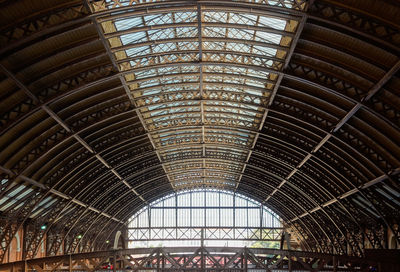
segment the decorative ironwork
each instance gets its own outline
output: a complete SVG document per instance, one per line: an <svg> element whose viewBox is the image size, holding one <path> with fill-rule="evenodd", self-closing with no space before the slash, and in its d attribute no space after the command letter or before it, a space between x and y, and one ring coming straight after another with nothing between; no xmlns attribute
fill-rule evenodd
<svg viewBox="0 0 400 272"><path fill-rule="evenodd" d="M40 14L36 16L31 16L17 26L12 23L4 28L0 36L0 43L2 46L1 54L3 54L9 50L11 46L15 46L16 43L21 46L29 40L41 39L40 37L46 30L51 29L55 32L60 29L68 29L72 26L81 24L88 20L84 17L88 16L88 12L82 4L73 6L67 5L59 5L57 11L52 10L52 13Z"/></svg>
<svg viewBox="0 0 400 272"><path fill-rule="evenodd" d="M385 41L384 45L390 45L391 48L398 48L400 44L399 41L399 34L397 29L386 22L370 17L368 17L345 5L333 5L328 2L330 1L317 1L311 6L310 13L318 18L322 18L333 22L337 22L339 26L341 26L346 29L350 29L356 32L364 33L365 36L374 40Z"/></svg>
<svg viewBox="0 0 400 272"><path fill-rule="evenodd" d="M255 271L260 270L275 271L364 271L372 267L381 269L384 265L376 257L367 259L337 255L297 251L279 250L260 248L202 247L183 247L175 248L167 247L165 248L141 248L125 250L116 250L73 254L50 257L6 264L0 264L0 268L5 271L12 271L12 269L34 269L38 271L63 271L68 270L99 271L103 269L104 263L116 271L121 269L133 271L170 271L183 270L202 271L206 270L233 271ZM393 260L385 264L389 267L395 265Z"/></svg>

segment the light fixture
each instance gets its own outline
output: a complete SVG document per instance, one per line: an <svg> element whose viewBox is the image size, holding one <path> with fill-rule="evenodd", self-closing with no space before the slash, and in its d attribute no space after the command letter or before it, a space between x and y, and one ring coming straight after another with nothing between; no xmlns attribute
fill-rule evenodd
<svg viewBox="0 0 400 272"><path fill-rule="evenodd" d="M76 237L79 239L83 238L82 237L82 235L80 234Z"/></svg>
<svg viewBox="0 0 400 272"><path fill-rule="evenodd" d="M109 240L106 240L107 245L109 242Z"/></svg>
<svg viewBox="0 0 400 272"><path fill-rule="evenodd" d="M47 229L47 225L43 224L45 225L43 225L39 228L42 230L46 230Z"/></svg>

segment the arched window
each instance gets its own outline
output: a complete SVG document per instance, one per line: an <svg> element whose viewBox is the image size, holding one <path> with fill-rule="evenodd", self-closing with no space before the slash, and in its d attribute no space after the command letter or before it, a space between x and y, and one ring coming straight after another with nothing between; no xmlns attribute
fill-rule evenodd
<svg viewBox="0 0 400 272"><path fill-rule="evenodd" d="M283 229L279 217L265 206L258 202L240 194L218 190L191 190L172 194L158 200L143 208L132 217L128 225L129 231L129 247L152 246L200 245L201 241L206 245L249 246L258 244L264 247L279 247L279 243Z"/></svg>

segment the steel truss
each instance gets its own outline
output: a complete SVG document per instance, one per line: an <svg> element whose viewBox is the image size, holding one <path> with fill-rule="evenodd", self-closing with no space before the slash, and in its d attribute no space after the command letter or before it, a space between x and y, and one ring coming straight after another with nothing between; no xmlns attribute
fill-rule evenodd
<svg viewBox="0 0 400 272"><path fill-rule="evenodd" d="M399 26L384 9L389 1L374 1L382 8L375 14L365 2L358 8L336 0L296 1L292 8L287 5L290 1L222 1L118 1L77 1L66 1L5 23L0 34L1 80L2 87L1 142L6 154L2 154L0 165L0 197L7 197L25 185L22 193L30 191L20 199L14 195L1 204L0 243L0 261L4 257L19 226L26 231L23 256L33 258L44 240L48 255L105 248L104 237L112 237L129 217L148 202L173 191L172 185L177 174L198 168L206 186L218 186L206 180L203 169L213 169L222 175L215 179L221 189L226 186L223 175L230 173L236 177L229 187L265 202L285 220L309 250L362 256L366 248L389 248L388 233L400 244L399 209L398 201L400 170L399 140L400 114L398 99L399 79ZM250 39L251 46L280 50L286 54L284 58L269 54L244 50L245 36L228 37L225 48L215 47L223 38L210 35L216 27L243 32L248 30L284 36L293 41L289 44L277 45ZM212 11L275 17L299 22L296 32L240 22L212 22L209 15ZM180 13L183 8L193 14L187 22L177 15L174 22L161 22L122 30L102 29L103 24L129 17L157 16ZM109 43L122 35L148 33L146 39L126 45ZM151 43L163 50L123 56L122 49L134 49ZM171 111L185 111L186 116L170 115L157 109L164 108ZM194 30L186 37L175 37L183 27ZM224 116L218 115L217 108L224 107L231 103ZM40 210L48 196L56 202ZM2 1L1 7L12 9L13 1ZM179 86L167 95L157 93L174 86ZM246 108L237 121L233 112ZM172 34L167 38L157 36L161 30ZM180 139L169 137L179 128ZM225 150L217 150L218 141L224 142ZM28 10L22 1L14 1L23 10ZM37 229L44 223L48 224L47 231ZM171 49L171 43L187 46ZM252 94L265 88L265 95ZM150 90L156 93L145 95L137 95ZM75 238L80 232L84 236L80 241ZM276 2L277 6L268 6L266 2ZM45 45L48 51L38 52ZM201 43L211 47L202 49ZM278 78L267 77L268 72Z"/></svg>
<svg viewBox="0 0 400 272"><path fill-rule="evenodd" d="M185 247L175 248L168 247L164 248L143 248L82 253L42 258L0 265L0 271L26 272L31 271L43 272L48 271L86 271L90 272L104 270L104 264L111 264L113 271L211 271L290 271L310 271L314 272L323 271L368 271L371 266L376 267L378 272L382 272L381 268L383 263L370 259L318 253L260 248L207 247Z"/></svg>

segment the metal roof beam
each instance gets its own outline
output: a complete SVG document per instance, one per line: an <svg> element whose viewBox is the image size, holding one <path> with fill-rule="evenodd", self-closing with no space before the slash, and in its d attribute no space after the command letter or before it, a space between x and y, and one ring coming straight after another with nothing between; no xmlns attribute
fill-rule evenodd
<svg viewBox="0 0 400 272"><path fill-rule="evenodd" d="M234 38L218 37L202 37L202 42L219 42L228 43L243 44L263 47L275 49L285 51L289 51L289 47L275 44L271 43L267 43L254 40L246 40ZM114 47L110 49L110 52L115 53L120 51L124 51L133 48L153 45L157 45L169 43L188 42L197 42L199 41L198 37L186 37L184 38L180 38L160 39L124 45Z"/></svg>
<svg viewBox="0 0 400 272"><path fill-rule="evenodd" d="M191 11L195 11L198 3L204 6L203 10L210 11L235 12L238 13L247 13L255 15L267 16L275 18L291 20L295 20L304 14L304 11L291 8L286 8L275 6L262 4L242 2L236 2L232 5L232 1L227 0L211 1L198 0L196 1L177 1L159 2L151 3L153 2L142 3L139 5L131 5L115 7L111 9L105 9L94 12L89 16L97 18L99 22L107 21L129 17L141 16L146 15L175 12L182 12L182 10Z"/></svg>
<svg viewBox="0 0 400 272"><path fill-rule="evenodd" d="M252 154L252 150L253 150L260 135L260 131L261 131L268 115L268 111L272 104L280 85L284 75L283 73L278 74L278 78L275 83L274 87L269 99L268 106L265 108L262 120L261 121L257 132L255 137L253 141L253 144L246 160L246 163L249 161ZM299 25L294 36L290 46L282 68L282 71L284 71L288 65L293 54L295 48L299 39L301 33L304 27L305 23L307 19L307 14L304 14L301 19L299 23ZM245 164L243 168L242 173L240 177L239 182L237 185L236 189L238 188L241 178L244 173L246 169L246 164Z"/></svg>
<svg viewBox="0 0 400 272"><path fill-rule="evenodd" d="M317 211L321 209L329 206L337 202L342 199L346 198L360 192L362 190L368 188L384 181L388 179L390 175L394 175L400 173L400 168L397 168L387 174L384 174L367 182L362 185L358 187L348 191L340 195L339 196L325 202L319 206L317 206L306 213L304 213L296 217L289 221L291 223L299 219Z"/></svg>
<svg viewBox="0 0 400 272"><path fill-rule="evenodd" d="M216 86L236 88L240 89L241 88L253 90L261 92L266 92L266 89L261 87L243 84L232 83L228 82L220 82L204 81L206 82L200 81L183 82L175 83L171 83L156 85L140 88L135 89L133 92L143 92L148 90L161 89L167 89L170 87L175 87L196 85L201 85L201 84L205 85ZM182 90L178 91L163 93L163 95L177 93L182 92L186 92L189 90ZM160 95L158 93L153 95L143 95L135 99L143 98ZM214 92L212 91L219 92L224 92L221 90L215 90L211 89L205 91ZM248 94L250 96L254 96L262 99L262 96ZM226 91L225 92L233 94L238 94L234 92ZM241 92L242 96L247 94L242 93ZM199 73L200 78L201 73Z"/></svg>
<svg viewBox="0 0 400 272"><path fill-rule="evenodd" d="M158 75L147 77L131 80L132 81L127 81L127 84L132 84L145 82L147 81L163 79L168 78L180 77L189 76L187 77L195 76L199 76L199 72L189 72L185 73L174 73L168 74ZM256 81L260 83L274 83L276 82L265 78L246 75L240 74L231 74L212 72L203 72L203 75L206 76L224 77L233 78L237 78Z"/></svg>
<svg viewBox="0 0 400 272"><path fill-rule="evenodd" d="M234 23L210 22L202 22L203 27L219 27L250 30L259 31L290 37L292 37L295 35L291 32L290 32L269 27L253 25L249 25ZM184 27L198 27L198 22L179 22L181 23L164 24L160 25L142 26L132 28L125 30L117 31L104 34L105 38L107 39L123 35L152 30L161 29L166 29Z"/></svg>
<svg viewBox="0 0 400 272"><path fill-rule="evenodd" d="M22 89L35 103L40 104L40 100L30 91L26 85L21 82L18 78L5 67L0 63L0 69L10 78L16 83L18 87ZM75 132L72 136L81 144L91 153L95 154L96 158L109 169L113 168L98 154L96 154L95 150L85 141L77 134ZM41 108L47 113L59 124L69 133L73 133L72 129L52 110L46 105L41 105ZM116 175L115 171L110 171L114 174L120 179L120 181L124 183L122 177L118 175ZM137 196L144 201L143 197L139 195L133 191L133 192ZM127 187L131 190L133 188Z"/></svg>
<svg viewBox="0 0 400 272"><path fill-rule="evenodd" d="M313 149L303 160L296 168L297 170L308 161L312 156L312 154L317 152L332 136L332 134L339 130L362 106L361 102L357 102L353 107L337 124L332 130L332 131L325 136ZM371 88L367 94L362 100L363 102L367 101L381 89L392 77L400 68L400 60L398 60L394 66ZM264 203L268 201L269 199L274 193L272 193L265 199ZM285 182L287 182L291 176L285 177Z"/></svg>
<svg viewBox="0 0 400 272"><path fill-rule="evenodd" d="M146 70L162 68L178 67L193 66L197 67L201 65L208 66L234 67L254 70L255 71L259 71L267 73L278 74L283 74L280 71L265 67L262 66L245 64L233 62L210 61L206 61L198 62L186 61L188 62L175 62L167 63L152 65L144 67L134 68L128 69L120 72L123 76L128 74Z"/></svg>
<svg viewBox="0 0 400 272"><path fill-rule="evenodd" d="M92 15L91 19L102 42L104 47L106 50L111 62L112 62L114 67L119 71L119 78L131 103L135 106L135 111L140 120L145 131L148 132L148 128L147 129L146 123L139 109L136 109L136 105L132 95L129 87L127 86L126 81L123 75L120 71L119 66L116 62L116 60L113 55L110 47L108 42L105 37L97 18ZM164 168L163 163L159 154L157 150L151 135L147 132L147 135L158 157L163 168ZM92 11L90 4L90 0L85 0L84 3L88 10ZM167 172L165 172L168 179L169 179ZM137 192L133 191L136 196ZM139 198L144 199L143 196Z"/></svg>
<svg viewBox="0 0 400 272"><path fill-rule="evenodd" d="M89 205L85 203L54 189L47 186L33 179L28 177L21 174L18 175L11 170L2 166L0 166L0 170L16 178L20 178L24 181L36 187L43 189L47 191L53 195L70 201L75 204L80 206L106 217L111 219L117 222L121 222L120 220Z"/></svg>

